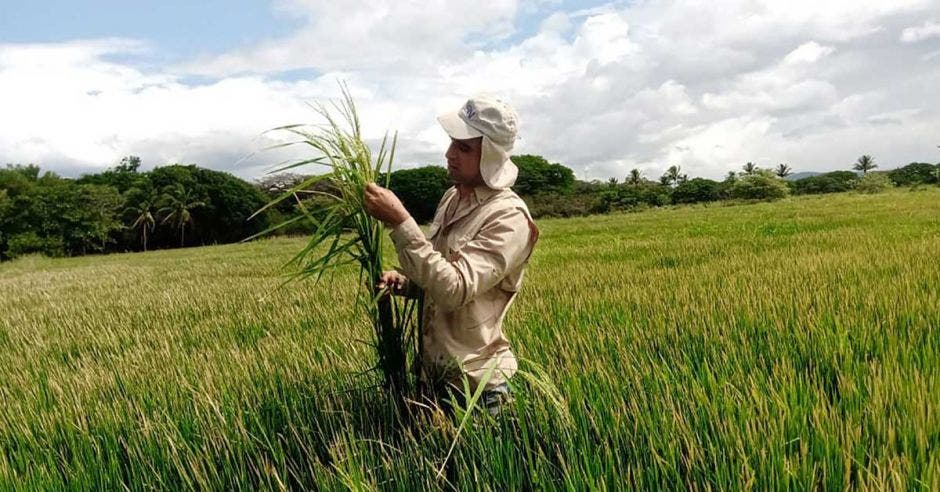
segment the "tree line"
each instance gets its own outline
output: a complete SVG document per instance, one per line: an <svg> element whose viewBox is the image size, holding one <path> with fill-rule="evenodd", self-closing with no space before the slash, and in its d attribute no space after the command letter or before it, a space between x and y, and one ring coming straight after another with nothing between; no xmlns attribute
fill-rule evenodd
<svg viewBox="0 0 940 492"><path fill-rule="evenodd" d="M41 174L38 165L8 165L0 171L0 261L35 252L54 257L228 243L263 234L309 234L314 230L324 195L332 190L328 179L311 180L309 175L284 173L268 176L250 183L227 173L177 163L140 172L140 158L128 155L117 166L72 180L48 171ZM940 164L915 163L880 173L871 155L860 156L850 170L829 172L793 180L791 167L785 163L768 170L749 162L720 181L688 177L679 166L670 166L664 174L652 180L635 168L623 179L580 181L570 168L537 155L512 156L520 172L513 189L524 198L535 218L580 216L680 204L735 200L773 200L792 195L851 191L876 192L895 186L940 185ZM450 185L444 167L428 166L393 171L388 177L389 185L418 222L429 222L442 195ZM265 205L286 194L290 197L258 213Z"/></svg>
<svg viewBox="0 0 940 492"><path fill-rule="evenodd" d="M157 167L147 172L139 172L140 159L130 155L114 167L100 173L87 174L75 179L65 178L49 171L42 173L37 165L8 165L0 171L0 260L38 252L48 256L72 256L93 253L119 252L235 242L268 227L267 216L263 215L248 221L248 217L266 203L268 197L254 185L229 174L189 165L177 164Z"/></svg>

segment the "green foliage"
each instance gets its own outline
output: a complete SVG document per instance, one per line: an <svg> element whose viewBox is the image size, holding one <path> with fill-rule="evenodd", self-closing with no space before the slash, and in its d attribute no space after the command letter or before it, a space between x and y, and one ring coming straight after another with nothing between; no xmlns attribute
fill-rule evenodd
<svg viewBox="0 0 940 492"><path fill-rule="evenodd" d="M175 165L156 168L152 172L139 173L140 160L130 155L118 165L101 173L85 175L76 180L62 178L50 172L41 175L38 165L7 165L0 173L0 258L10 258L8 241L18 235L15 253L31 250L58 255L77 255L95 252L107 252L156 247L176 246L183 238L188 243L234 242L268 227L267 213L248 221L248 217L266 202L264 194L250 184L229 174L196 167ZM159 217L156 209L170 206L170 202L156 203L164 190L175 190L173 195L188 195L186 211L165 210ZM173 214L173 220L164 220L167 214Z"/></svg>
<svg viewBox="0 0 940 492"><path fill-rule="evenodd" d="M915 162L888 172L888 176L893 183L899 186L908 186L918 184L930 184L940 182L940 175L937 174L940 169L940 164L936 165L925 163L919 163Z"/></svg>
<svg viewBox="0 0 940 492"><path fill-rule="evenodd" d="M800 179L792 182L793 190L795 194L818 194L844 192L848 191L854 188L856 182L859 178L857 174L851 171L835 171L832 172Z"/></svg>
<svg viewBox="0 0 940 492"><path fill-rule="evenodd" d="M130 188L143 186L146 181L146 176L137 172L140 165L140 159L135 156L127 156L115 167L96 174L87 174L77 179L78 183L83 184L93 184L109 186L114 188L122 194L126 193Z"/></svg>
<svg viewBox="0 0 940 492"><path fill-rule="evenodd" d="M573 193L566 195L547 193L531 195L523 197L532 215L537 218L586 216L599 208L599 197L593 194L585 193Z"/></svg>
<svg viewBox="0 0 940 492"><path fill-rule="evenodd" d="M190 214L192 219L197 225L190 233L191 243L209 244L234 242L241 240L265 229L270 225L267 214L262 214L248 221L253 213L264 205L267 200L264 194L254 186L228 173L201 168L194 165L177 165L160 166L148 173L149 186L164 193L169 189L177 189L184 190L190 202L202 202L201 206ZM177 242L181 234L178 229L161 231L158 227L157 238L160 245L166 246ZM175 223L174 228L178 228L180 223Z"/></svg>
<svg viewBox="0 0 940 492"><path fill-rule="evenodd" d="M213 242L226 243L238 241L268 227L269 223L266 216L262 215L249 221L249 217L267 202L266 198L255 186L228 173L196 167L192 173L196 183L192 190L204 201L204 206L200 213L199 229L204 242Z"/></svg>
<svg viewBox="0 0 940 492"><path fill-rule="evenodd" d="M774 200L783 198L789 195L789 188L785 182L770 171L764 170L756 170L737 179L730 188L730 196L736 199L759 200Z"/></svg>
<svg viewBox="0 0 940 492"><path fill-rule="evenodd" d="M438 166L425 166L417 168L397 170L391 173L389 180L389 188L397 195L411 215L420 223L428 222L433 218L437 205L445 192L450 186L447 170Z"/></svg>
<svg viewBox="0 0 940 492"><path fill-rule="evenodd" d="M15 258L30 254L39 253L51 257L59 257L65 255L65 246L61 237L40 237L35 231L28 231L14 235L10 238L7 244L7 249L5 253L9 258Z"/></svg>
<svg viewBox="0 0 940 492"><path fill-rule="evenodd" d="M440 479L436 478L461 420L437 414L404 422L384 392L357 387L382 384L379 373L353 374L374 357L367 343L372 329L351 306L361 285L355 264L336 270L332 289L298 286L258 300L258 292L278 287L272 273L307 243L302 237L101 258L21 259L0 267L0 490L341 490L362 485L391 490L939 490L937 433L940 414L940 342L936 287L940 189L930 187L917 193L893 191L867 197L850 193L728 207L682 207L650 213L539 221L542 237L504 326L514 348L539 364L564 396L572 425L519 374L511 379L516 400L498 422L470 417Z"/></svg>
<svg viewBox="0 0 940 492"><path fill-rule="evenodd" d="M205 202L199 198L190 190L178 185L168 185L164 189L163 193L159 199L158 203L161 207L157 212L162 218L160 224L169 224L178 229L180 234L180 247L185 246L185 230L187 226L194 227L193 209L205 206Z"/></svg>
<svg viewBox="0 0 940 492"><path fill-rule="evenodd" d="M599 192L599 198L590 213L607 213L613 211L629 211L641 209L653 206L662 206L671 203L671 194L673 190L667 185L659 183L646 182L638 186L630 185L624 185L614 186Z"/></svg>
<svg viewBox="0 0 940 492"><path fill-rule="evenodd" d="M672 192L672 202L677 204L715 201L720 199L720 183L712 180L701 178L694 178L678 185Z"/></svg>
<svg viewBox="0 0 940 492"><path fill-rule="evenodd" d="M673 165L668 168L664 175L661 176L660 181L661 184L674 187L687 181L688 179L687 175L681 173L681 167Z"/></svg>
<svg viewBox="0 0 940 492"><path fill-rule="evenodd" d="M893 183L890 179L887 173L876 173L872 172L865 175L857 181L855 188L858 192L870 194L884 192L894 187Z"/></svg>
<svg viewBox="0 0 940 492"><path fill-rule="evenodd" d="M512 162L518 167L518 176L512 190L521 195L530 195L538 193L554 193L567 194L572 190L574 183L574 174L572 170L560 164L550 163L541 156L525 154L511 157Z"/></svg>
<svg viewBox="0 0 940 492"><path fill-rule="evenodd" d="M873 158L869 155L864 155L859 158L853 166L853 170L860 171L864 174L867 174L869 171L878 167L875 163Z"/></svg>
<svg viewBox="0 0 940 492"><path fill-rule="evenodd" d="M36 180L37 172L22 173L9 169L0 178L0 184L13 204L1 220L10 241L17 237L16 243L4 245L0 255L7 257L23 254L26 250L39 251L52 255L72 255L103 251L112 239L112 233L121 229L121 224L116 215L121 203L121 196L112 187L87 184L79 184L72 180L60 178L52 173L46 173Z"/></svg>
<svg viewBox="0 0 940 492"><path fill-rule="evenodd" d="M383 386L403 408L407 397L414 397L417 381L410 377L409 366L417 357L417 345L422 338L413 312L421 302L406 298L400 302L392 298L387 289L376 288L385 269L384 251L387 233L381 222L367 213L364 203L366 185L377 181L384 167L385 171L383 186L388 188L397 139L384 138L376 155L363 140L357 110L348 89L343 86L343 99L329 106L319 103L313 106L321 121L311 125L291 125L274 129L286 133L315 152L313 156L292 163L282 169L290 169L309 164L317 164L329 168L328 173L312 177L289 190L260 209L259 213L316 181L329 180L333 190L317 195L327 201L320 211L325 213L317 218L302 208L304 218L317 225L306 246L283 266L293 268L288 280L312 278L319 281L325 273L334 271L345 265L354 264L358 266L357 305L364 308L372 323L371 340L376 362L372 368L383 375Z"/></svg>

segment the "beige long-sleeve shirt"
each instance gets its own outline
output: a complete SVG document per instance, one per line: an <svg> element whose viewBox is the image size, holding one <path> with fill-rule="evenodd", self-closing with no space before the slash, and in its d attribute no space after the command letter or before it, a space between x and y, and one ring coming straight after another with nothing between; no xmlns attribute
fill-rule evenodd
<svg viewBox="0 0 940 492"><path fill-rule="evenodd" d="M525 269L538 237L538 231L524 202L512 190L493 190L481 185L461 201L455 186L445 192L426 236L412 218L393 228L390 234L397 251L402 273L425 291L423 355L423 375L430 383L452 382L458 384L464 374L475 389L487 371L487 364L495 364L495 370L485 386L490 388L507 380L516 370L517 365L508 340L502 331L503 318L521 286Z"/></svg>

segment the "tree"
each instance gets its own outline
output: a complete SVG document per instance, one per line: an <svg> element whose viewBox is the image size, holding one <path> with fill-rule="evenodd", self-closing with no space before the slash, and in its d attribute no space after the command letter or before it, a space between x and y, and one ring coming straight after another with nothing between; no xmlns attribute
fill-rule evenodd
<svg viewBox="0 0 940 492"><path fill-rule="evenodd" d="M784 163L780 163L775 170L776 175L781 178L785 178L791 174L792 174L792 170L790 166Z"/></svg>
<svg viewBox="0 0 940 492"><path fill-rule="evenodd" d="M183 247L185 243L185 228L187 224L194 228L194 222L192 214L192 210L198 207L205 206L204 202L193 197L190 191L180 186L170 186L164 189L164 194L161 201L166 205L157 212L165 214L160 224L170 222L180 229L180 247Z"/></svg>
<svg viewBox="0 0 940 492"><path fill-rule="evenodd" d="M874 159L869 155L864 155L859 158L853 166L853 170L862 171L864 175L869 171L878 167L874 162Z"/></svg>
<svg viewBox="0 0 940 492"><path fill-rule="evenodd" d="M152 233L156 225L156 221L154 216L154 212L156 207L156 200L151 196L142 200L136 205L127 208L124 212L131 212L135 217L134 223L129 227L133 229L141 228L143 250L147 252L147 247L148 227Z"/></svg>
<svg viewBox="0 0 940 492"><path fill-rule="evenodd" d="M77 182L81 184L92 184L110 186L114 187L121 194L125 193L131 188L141 186L141 180L145 179L144 175L137 172L141 162L139 157L133 156L129 156L122 158L119 164L100 173L94 174L86 174L77 179Z"/></svg>
<svg viewBox="0 0 940 492"><path fill-rule="evenodd" d="M758 200L773 200L785 197L789 194L789 188L785 182L770 171L762 170L758 170L750 174L746 175L737 180L731 187L730 192L732 198Z"/></svg>
<svg viewBox="0 0 940 492"><path fill-rule="evenodd" d="M690 203L714 201L719 199L719 191L720 183L712 180L701 178L694 178L678 185L672 193L672 202L677 204L682 203Z"/></svg>
<svg viewBox="0 0 940 492"><path fill-rule="evenodd" d="M681 173L681 167L674 165L669 167L664 175L660 179L661 183L667 185L674 187L680 183L680 180L684 181L687 177Z"/></svg>
<svg viewBox="0 0 940 492"><path fill-rule="evenodd" d="M439 166L425 166L418 168L395 170L389 178L389 187L399 198L416 221L423 223L428 222L433 218L437 205L450 185L447 170Z"/></svg>
<svg viewBox="0 0 940 492"><path fill-rule="evenodd" d="M937 175L937 166L927 163L911 163L905 166L889 171L888 175L893 182L899 186L904 186L922 183L934 183L938 182Z"/></svg>
<svg viewBox="0 0 940 492"><path fill-rule="evenodd" d="M643 182L643 178L642 173L637 169L635 168L630 171L630 174L626 181L629 185L634 186L638 186Z"/></svg>
<svg viewBox="0 0 940 492"><path fill-rule="evenodd" d="M890 189L895 186L886 173L874 173L865 174L856 184L855 189L861 193L873 194L882 192Z"/></svg>
<svg viewBox="0 0 940 492"><path fill-rule="evenodd" d="M747 175L752 175L756 173L759 169L753 162L747 162L743 167L744 174Z"/></svg>
<svg viewBox="0 0 940 492"><path fill-rule="evenodd" d="M120 163L116 167L115 165L114 171L120 173L136 173L141 163L141 159L139 157L131 155L132 156L127 156L121 159Z"/></svg>
<svg viewBox="0 0 940 492"><path fill-rule="evenodd" d="M518 167L518 176L512 190L521 195L532 195L538 193L556 193L567 194L571 192L574 184L574 174L572 170L558 163L550 163L542 156L525 154L511 157L511 161Z"/></svg>
<svg viewBox="0 0 940 492"><path fill-rule="evenodd" d="M853 188L858 178L857 174L851 171L835 171L829 173L803 178L792 182L793 188L795 194L819 194L850 191Z"/></svg>
<svg viewBox="0 0 940 492"><path fill-rule="evenodd" d="M612 177L608 179L608 184L609 186L614 187L618 184L618 180L616 177Z"/></svg>
<svg viewBox="0 0 940 492"><path fill-rule="evenodd" d="M121 230L123 226L119 219L119 211L124 202L123 198L113 187L94 185L74 185L77 189L78 198L75 203L75 207L78 213L70 235L65 236L66 241L73 237L70 247L70 255L79 252L84 255L87 251L105 251L108 243L113 242L112 233ZM75 182L69 179L70 184Z"/></svg>

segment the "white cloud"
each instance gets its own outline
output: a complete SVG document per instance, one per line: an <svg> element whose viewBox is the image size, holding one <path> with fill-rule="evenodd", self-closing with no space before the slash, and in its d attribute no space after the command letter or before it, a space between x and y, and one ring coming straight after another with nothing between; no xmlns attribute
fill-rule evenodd
<svg viewBox="0 0 940 492"><path fill-rule="evenodd" d="M814 63L833 52L834 48L827 46L822 46L814 41L810 41L801 45L788 54L784 59L782 63L789 64Z"/></svg>
<svg viewBox="0 0 940 492"><path fill-rule="evenodd" d="M940 24L931 20L926 21L920 26L909 27L903 30L900 38L903 42L910 43L920 42L931 38L940 37Z"/></svg>
<svg viewBox="0 0 940 492"><path fill-rule="evenodd" d="M573 168L580 178L624 177L635 166L653 178L674 163L691 175L718 178L749 160L765 166L787 161L797 170L841 169L862 153L874 153L885 168L912 160L935 159L936 128L940 128L940 67L923 61L937 57L932 43L898 42L897 35L923 41L933 23L912 27L938 6L929 0L794 2L731 0L704 3L694 0L650 0L622 6L606 5L578 12L547 11L533 34L517 33L518 14L556 8L551 2L521 5L503 0L481 10L475 2L395 2L376 0L359 4L282 0L277 8L304 21L304 28L258 45L172 67L144 69L126 58L146 55L157 48L136 41L116 39L41 45L0 45L0 162L37 162L66 171L111 165L128 153L142 156L146 165L182 160L256 177L264 164L275 164L283 154L261 154L234 164L242 157L273 141L259 133L274 126L313 119L303 102L338 95L336 79L347 79L361 110L368 139L377 140L387 128L399 130L399 164L441 163L447 140L433 116L459 106L467 95L479 92L499 93L518 107L522 126L517 152L539 153ZM318 75L304 80L278 81L278 72L304 68ZM218 78L213 83L190 83L193 74Z"/></svg>
<svg viewBox="0 0 940 492"><path fill-rule="evenodd" d="M194 73L217 76L260 71L268 72L310 67L325 71L373 70L397 73L404 71L429 71L441 62L469 55L480 40L497 39L510 33L518 6L516 0L490 0L483 9L478 2L467 0L410 0L388 1L380 0L345 2L322 0L281 0L277 2L280 10L305 20L307 24L287 37L270 40L259 45L213 58L198 60L185 66L186 70Z"/></svg>

